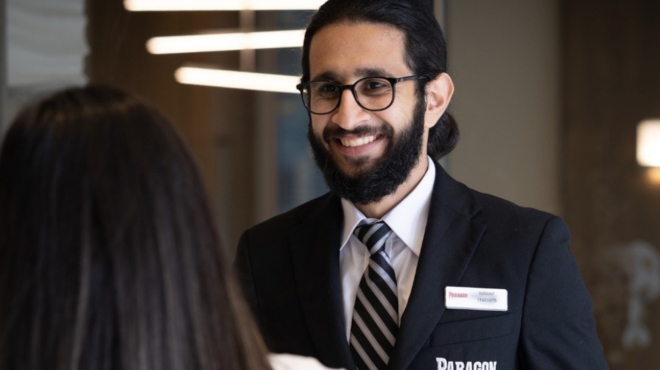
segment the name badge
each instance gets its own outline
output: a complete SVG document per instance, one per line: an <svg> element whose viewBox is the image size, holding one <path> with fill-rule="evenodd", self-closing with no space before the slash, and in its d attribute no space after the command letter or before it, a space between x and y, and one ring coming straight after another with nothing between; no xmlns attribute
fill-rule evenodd
<svg viewBox="0 0 660 370"><path fill-rule="evenodd" d="M447 286L445 289L445 298L446 308L451 309L460 309L490 311L508 311L508 293L506 289L477 288L467 287L459 287Z"/></svg>

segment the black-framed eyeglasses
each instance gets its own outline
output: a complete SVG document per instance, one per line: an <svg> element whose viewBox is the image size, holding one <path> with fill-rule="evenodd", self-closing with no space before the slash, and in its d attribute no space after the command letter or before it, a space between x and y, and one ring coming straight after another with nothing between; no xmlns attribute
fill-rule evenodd
<svg viewBox="0 0 660 370"><path fill-rule="evenodd" d="M344 90L350 89L356 101L360 107L370 111L381 111L390 107L394 101L395 97L395 85L400 82L415 80L427 79L427 76L408 76L399 78L383 77L367 77L357 80L354 84L348 85L342 85L332 81L317 80L299 84L295 87L300 91L303 102L307 110L311 113L319 115L328 114L337 109L341 103L341 97Z"/></svg>

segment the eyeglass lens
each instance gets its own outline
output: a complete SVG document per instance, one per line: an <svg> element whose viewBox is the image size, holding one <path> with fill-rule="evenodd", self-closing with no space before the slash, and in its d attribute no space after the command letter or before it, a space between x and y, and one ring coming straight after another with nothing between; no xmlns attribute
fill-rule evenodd
<svg viewBox="0 0 660 370"><path fill-rule="evenodd" d="M392 103L393 97L393 87L389 80L381 78L366 78L357 81L353 87L353 91L358 102L363 108L370 110L378 110L386 108ZM305 104L312 113L323 114L333 111L338 105L343 90L339 84L327 81L314 81L308 84L307 90L302 93Z"/></svg>

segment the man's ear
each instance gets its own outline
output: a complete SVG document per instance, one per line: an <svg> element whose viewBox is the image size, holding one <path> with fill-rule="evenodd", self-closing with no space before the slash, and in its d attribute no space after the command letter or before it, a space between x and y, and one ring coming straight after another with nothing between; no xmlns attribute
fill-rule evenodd
<svg viewBox="0 0 660 370"><path fill-rule="evenodd" d="M454 86L450 76L446 73L442 73L429 82L426 87L426 102L425 127L429 129L435 125L446 110L448 106L454 91Z"/></svg>

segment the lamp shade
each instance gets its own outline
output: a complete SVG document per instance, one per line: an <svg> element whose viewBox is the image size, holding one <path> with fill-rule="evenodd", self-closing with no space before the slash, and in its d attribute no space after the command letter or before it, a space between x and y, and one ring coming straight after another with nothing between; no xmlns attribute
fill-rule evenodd
<svg viewBox="0 0 660 370"><path fill-rule="evenodd" d="M647 119L640 122L637 127L637 161L641 166L652 167L660 167L660 119Z"/></svg>

